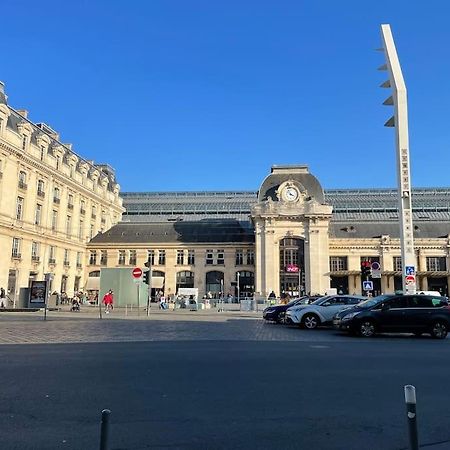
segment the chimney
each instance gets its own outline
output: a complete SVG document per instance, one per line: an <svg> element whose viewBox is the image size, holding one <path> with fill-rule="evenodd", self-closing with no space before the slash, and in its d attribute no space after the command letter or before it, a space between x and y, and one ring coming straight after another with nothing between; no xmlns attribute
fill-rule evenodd
<svg viewBox="0 0 450 450"><path fill-rule="evenodd" d="M28 111L23 109L24 110L17 110L17 114L18 113L25 118L28 118Z"/></svg>

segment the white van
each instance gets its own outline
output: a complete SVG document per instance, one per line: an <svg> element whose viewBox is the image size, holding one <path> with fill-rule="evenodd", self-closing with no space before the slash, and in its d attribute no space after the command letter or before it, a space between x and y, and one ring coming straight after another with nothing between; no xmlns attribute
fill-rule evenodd
<svg viewBox="0 0 450 450"><path fill-rule="evenodd" d="M437 296L441 296L441 293L438 291L418 291L417 294L424 295Z"/></svg>

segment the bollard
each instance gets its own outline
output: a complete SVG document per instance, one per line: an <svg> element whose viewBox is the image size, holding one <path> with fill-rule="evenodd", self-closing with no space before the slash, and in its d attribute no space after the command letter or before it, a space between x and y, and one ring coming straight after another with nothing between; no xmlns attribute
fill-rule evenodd
<svg viewBox="0 0 450 450"><path fill-rule="evenodd" d="M100 450L108 450L109 438L109 420L111 412L111 411L107 409L103 409L105 410L102 410L101 421L101 427L100 446Z"/></svg>
<svg viewBox="0 0 450 450"><path fill-rule="evenodd" d="M125 312L125 316L129 315L128 314L128 304L126 304Z"/></svg>
<svg viewBox="0 0 450 450"><path fill-rule="evenodd" d="M411 385L405 385L404 390L406 406L407 414L408 429L409 433L410 447L411 450L419 450L418 437L417 423L416 404L416 396L415 387Z"/></svg>

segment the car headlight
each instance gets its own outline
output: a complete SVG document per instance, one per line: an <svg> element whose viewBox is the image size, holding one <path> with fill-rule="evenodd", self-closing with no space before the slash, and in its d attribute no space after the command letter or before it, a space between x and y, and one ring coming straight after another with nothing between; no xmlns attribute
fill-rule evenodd
<svg viewBox="0 0 450 450"><path fill-rule="evenodd" d="M354 312L344 316L341 320L343 321L347 321L352 319L353 318L358 314L359 314L360 311L356 311L358 312Z"/></svg>

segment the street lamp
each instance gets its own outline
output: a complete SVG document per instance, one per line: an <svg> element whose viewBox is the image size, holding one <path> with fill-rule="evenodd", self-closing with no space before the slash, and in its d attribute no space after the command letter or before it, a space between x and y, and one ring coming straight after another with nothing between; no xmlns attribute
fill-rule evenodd
<svg viewBox="0 0 450 450"><path fill-rule="evenodd" d="M412 215L409 147L408 124L407 91L391 30L389 24L382 24L381 29L382 41L386 62L378 69L389 73L389 79L381 84L381 88L392 88L392 94L384 101L382 105L394 106L394 115L385 123L385 127L394 127L396 131L396 144L398 191L402 269L403 292L407 294L416 294L416 278Z"/></svg>

